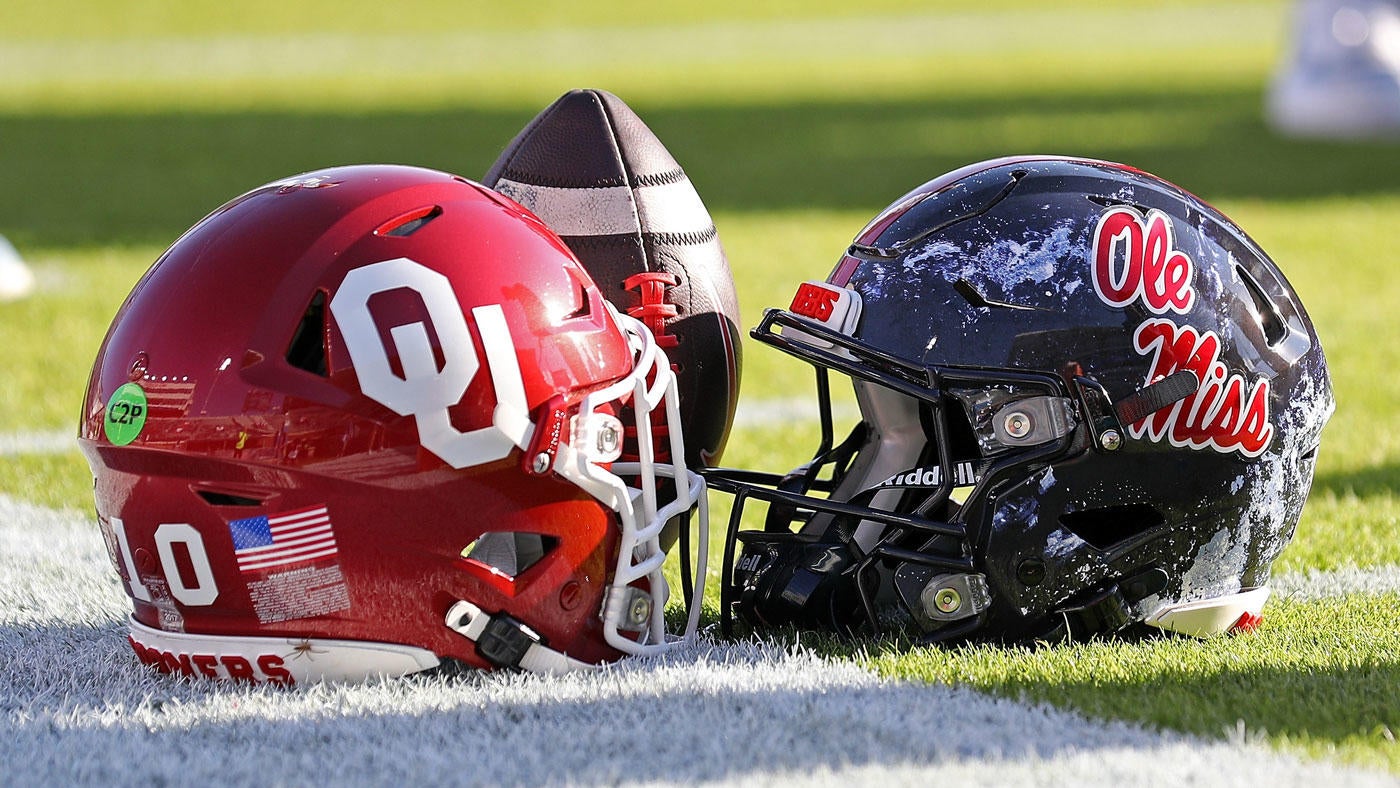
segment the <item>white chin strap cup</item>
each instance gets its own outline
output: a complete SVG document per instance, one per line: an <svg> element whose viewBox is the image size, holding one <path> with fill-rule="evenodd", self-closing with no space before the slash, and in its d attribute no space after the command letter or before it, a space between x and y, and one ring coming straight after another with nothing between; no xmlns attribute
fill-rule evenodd
<svg viewBox="0 0 1400 788"><path fill-rule="evenodd" d="M1245 621L1250 622L1250 628L1256 623L1271 592L1267 587L1256 587L1232 594L1211 598L1162 606L1145 619L1144 623L1166 630L1196 637L1208 637L1225 633Z"/></svg>

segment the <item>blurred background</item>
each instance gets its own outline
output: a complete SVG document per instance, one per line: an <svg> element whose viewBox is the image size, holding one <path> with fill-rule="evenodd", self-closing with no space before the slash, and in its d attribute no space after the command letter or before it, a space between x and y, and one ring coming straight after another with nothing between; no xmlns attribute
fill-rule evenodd
<svg viewBox="0 0 1400 788"><path fill-rule="evenodd" d="M1384 139L1341 141L1293 139L1272 132L1263 112L1270 79L1290 58L1292 2L980 2L717 0L703 4L537 2L508 4L420 0L390 4L258 1L215 5L160 0L9 2L0 23L0 230L20 251L37 281L32 296L0 304L0 491L55 506L87 508L91 481L71 442L86 375L107 324L137 277L184 229L229 198L269 180L326 166L363 162L414 163L479 178L509 140L539 110L570 87L603 87L626 99L672 150L713 212L735 272L746 328L769 306L785 305L800 280L824 277L853 235L880 209L917 184L963 164L1016 152L1072 154L1127 162L1181 184L1234 217L1278 260L1312 311L1332 362L1341 408L1325 439L1312 523L1284 561L1299 567L1358 560L1352 536L1373 545L1360 561L1396 562L1400 417L1394 388L1400 287L1394 234L1400 225L1400 145ZM811 373L767 348L747 348L740 420L726 462L774 469L790 467L810 451L805 392Z"/></svg>
<svg viewBox="0 0 1400 788"><path fill-rule="evenodd" d="M90 513L92 479L73 441L84 384L110 319L142 272L190 225L228 199L270 180L333 165L379 161L423 165L479 178L523 124L568 88L603 87L626 100L669 147L709 206L729 254L747 329L767 306L785 306L801 280L824 277L865 221L902 194L945 171L986 158L1019 153L1067 154L1123 161L1177 182L1234 217L1278 262L1313 315L1331 364L1339 408L1324 436L1315 488L1296 538L1274 569L1293 579L1346 566L1360 579L1393 577L1400 562L1400 334L1394 326L1400 311L1400 139L1355 128L1400 85L1400 53L1347 110L1336 77L1364 46L1400 39L1395 0L1310 0L1301 12L1291 1L1123 2L1004 0L709 0L705 3L415 0L386 3L269 0L217 3L159 0L7 0L0 4L0 232L17 251L0 244L0 496ZM1090 645L1063 649L888 653L879 668L890 675L958 683L1212 737L1273 741L1399 770L1394 580L1322 601L1279 597L1259 638ZM783 471L806 459L816 444L810 370L752 342L746 348L740 412L724 463ZM1290 122L1343 118L1340 137L1300 138L1277 134L1266 110L1275 83L1300 98ZM0 543L27 530L0 520ZM1295 48L1294 18L1312 45ZM716 501L716 536L723 531L724 501Z"/></svg>
<svg viewBox="0 0 1400 788"><path fill-rule="evenodd" d="M479 176L522 123L565 89L582 86L609 88L637 108L688 168L711 208L720 213L833 210L873 212L913 185L953 166L1011 152L1071 153L1132 162L1218 201L1280 201L1393 193L1397 149L1392 146L1303 144L1277 139L1263 124L1263 93L1288 40L1292 3L1095 3L975 2L722 0L703 4L533 2L515 6L423 0L363 9L323 0L295 3L258 0L209 9L167 0L60 0L11 4L0 37L1 231L26 248L167 243L211 206L269 179L326 165L370 161L408 162Z"/></svg>

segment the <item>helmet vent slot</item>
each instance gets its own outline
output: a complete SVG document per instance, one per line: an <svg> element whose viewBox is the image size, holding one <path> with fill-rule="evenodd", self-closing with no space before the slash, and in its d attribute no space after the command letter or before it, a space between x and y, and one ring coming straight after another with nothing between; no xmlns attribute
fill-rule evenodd
<svg viewBox="0 0 1400 788"><path fill-rule="evenodd" d="M326 317L325 312L326 292L319 289L309 303L294 333L286 354L286 360L291 366L323 377L327 375L325 338L326 328Z"/></svg>
<svg viewBox="0 0 1400 788"><path fill-rule="evenodd" d="M1121 543L1164 524L1166 519L1155 507L1145 504L1128 504L1063 513L1059 519L1061 525L1095 548L1101 550L1108 550Z"/></svg>
<svg viewBox="0 0 1400 788"><path fill-rule="evenodd" d="M1242 266L1236 264L1235 269L1251 298L1268 346L1273 347L1283 340L1287 333L1287 327L1276 306L1252 275Z"/></svg>
<svg viewBox="0 0 1400 788"><path fill-rule="evenodd" d="M954 284L954 289L970 304L975 307L986 308L996 308L1027 311L1036 311L1036 307L1015 304L986 298L972 283L965 279L959 278Z"/></svg>
<svg viewBox="0 0 1400 788"><path fill-rule="evenodd" d="M485 565L495 572L511 578L517 577L539 562L557 546L559 539L547 535L524 532L488 532L483 534L462 550L461 555L468 560Z"/></svg>
<svg viewBox="0 0 1400 788"><path fill-rule="evenodd" d="M375 235L394 237L407 237L421 229L442 214L444 210L439 206L433 205L416 209L388 221L375 230Z"/></svg>
<svg viewBox="0 0 1400 788"><path fill-rule="evenodd" d="M592 312L592 306L589 296L588 289L585 283L576 279L575 283L577 291L577 295L580 306L575 310L564 316L564 320L576 319L589 317Z"/></svg>
<svg viewBox="0 0 1400 788"><path fill-rule="evenodd" d="M1139 213L1145 215L1151 210L1149 207L1113 196L1091 194L1086 196L1086 200L1105 208L1126 207L1134 209Z"/></svg>
<svg viewBox="0 0 1400 788"><path fill-rule="evenodd" d="M196 493L208 504L215 506L254 507L262 505L263 500L235 494L210 490L200 490Z"/></svg>

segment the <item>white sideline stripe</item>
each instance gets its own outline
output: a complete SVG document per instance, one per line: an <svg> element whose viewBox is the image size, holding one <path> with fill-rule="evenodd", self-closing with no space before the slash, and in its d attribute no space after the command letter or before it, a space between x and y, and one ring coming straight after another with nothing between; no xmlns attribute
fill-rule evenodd
<svg viewBox="0 0 1400 788"><path fill-rule="evenodd" d="M18 299L28 295L33 291L35 284L35 277L11 242L0 234L0 302Z"/></svg>
<svg viewBox="0 0 1400 788"><path fill-rule="evenodd" d="M1347 567L1331 570L1308 570L1303 573L1292 573L1280 575L1272 580L1269 585L1277 597L1305 601L1364 593L1378 594L1387 593L1400 593L1400 566L1391 565L1365 568Z"/></svg>
<svg viewBox="0 0 1400 788"><path fill-rule="evenodd" d="M58 454L78 449L76 434L74 429L62 429L43 432L0 433L0 456L10 456L28 454Z"/></svg>
<svg viewBox="0 0 1400 788"><path fill-rule="evenodd" d="M119 778L134 785L178 774L181 783L255 784L274 774L278 782L360 783L382 781L387 763L404 785L470 783L548 785L677 785L783 784L828 786L873 785L1064 786L1394 785L1390 776L1280 755L1242 736L1210 742L1118 723L1100 723L1042 706L1028 706L943 686L884 680L857 666L750 644L697 648L664 660L634 660L602 674L543 677L498 674L454 681L431 677L352 687L321 687L300 691L265 691L240 686L188 685L150 677L134 666L119 664L104 671L80 670L64 691L38 695L0 742L14 784ZM125 649L117 636L102 634L73 638L86 653L62 655L96 660L104 648ZM605 719L627 746L603 746L617 741L578 734Z"/></svg>
<svg viewBox="0 0 1400 788"><path fill-rule="evenodd" d="M1287 15L1269 4L1223 3L1206 6L1139 8L1121 5L1073 9L1018 9L1013 15L994 11L861 16L820 19L737 20L683 24L525 30L417 32L370 35L349 33L259 34L132 38L118 40L6 39L0 30L0 84L9 89L65 81L100 83L136 79L162 85L199 82L204 79L342 77L364 75L376 78L517 71L521 60L501 53L550 53L558 68L573 73L590 66L636 68L650 64L673 66L803 58L823 61L940 55L1089 50L1103 53L1172 50L1228 45L1240 47L1274 45L1280 40Z"/></svg>
<svg viewBox="0 0 1400 788"><path fill-rule="evenodd" d="M84 514L45 509L0 496L0 659L1 759L9 782L78 784L225 783L382 782L386 763L405 784L716 784L1063 786L1228 786L1395 785L1391 775L1301 760L1268 749L1252 731L1232 730L1216 741L1163 733L938 685L884 679L858 665L751 642L696 645L662 660L633 659L601 673L551 677L505 674L422 677L353 686L319 686L292 691L168 680L139 667L128 652L122 623L128 606L98 531ZM614 734L600 738L577 733L606 719Z"/></svg>
<svg viewBox="0 0 1400 788"><path fill-rule="evenodd" d="M628 186L592 188L568 188L541 186L502 178L495 188L537 214L555 232L565 237L603 235L634 234L640 224L653 233L697 233L709 231L714 224L688 178L672 183L640 187L635 190Z"/></svg>

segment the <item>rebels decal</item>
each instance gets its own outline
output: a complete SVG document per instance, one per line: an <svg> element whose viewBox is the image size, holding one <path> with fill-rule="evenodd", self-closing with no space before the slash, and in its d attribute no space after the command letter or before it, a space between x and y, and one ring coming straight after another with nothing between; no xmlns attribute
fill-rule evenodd
<svg viewBox="0 0 1400 788"><path fill-rule="evenodd" d="M799 288L790 306L790 312L824 322L830 320L833 312L833 308L842 295L840 291L815 282L804 282Z"/></svg>
<svg viewBox="0 0 1400 788"><path fill-rule="evenodd" d="M862 302L858 293L851 289L834 286L826 282L808 281L801 284L792 301L789 309L793 313L820 323L836 332L848 335L853 334L859 322L862 310ZM830 347L831 343L808 336L806 340L822 347Z"/></svg>

